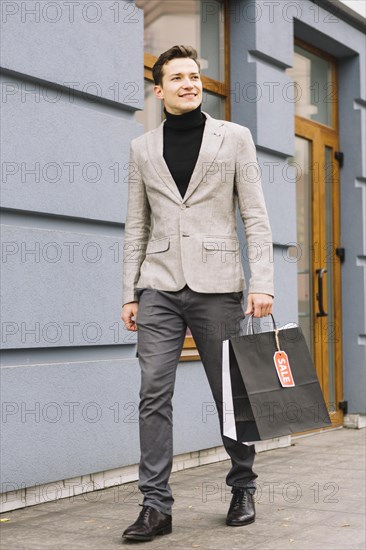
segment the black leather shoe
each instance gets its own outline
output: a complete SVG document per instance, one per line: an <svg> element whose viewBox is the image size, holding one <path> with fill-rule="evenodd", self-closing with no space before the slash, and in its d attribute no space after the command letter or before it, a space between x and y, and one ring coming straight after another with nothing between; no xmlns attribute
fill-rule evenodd
<svg viewBox="0 0 366 550"><path fill-rule="evenodd" d="M136 521L125 530L122 535L123 539L139 540L144 541L151 541L157 535L161 535L170 534L172 531L172 516L161 512L150 506L146 506L142 505L142 509Z"/></svg>
<svg viewBox="0 0 366 550"><path fill-rule="evenodd" d="M235 526L246 525L255 522L255 507L253 495L247 489L243 488L233 488L232 491L233 495L226 519L226 524L231 526Z"/></svg>

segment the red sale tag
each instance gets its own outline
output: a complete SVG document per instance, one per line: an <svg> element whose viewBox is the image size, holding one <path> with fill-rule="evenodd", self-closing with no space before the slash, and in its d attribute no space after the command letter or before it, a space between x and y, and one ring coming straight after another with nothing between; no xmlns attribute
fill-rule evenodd
<svg viewBox="0 0 366 550"><path fill-rule="evenodd" d="M287 354L283 351L276 351L274 355L274 361L279 379L282 387L291 387L295 385L291 371Z"/></svg>

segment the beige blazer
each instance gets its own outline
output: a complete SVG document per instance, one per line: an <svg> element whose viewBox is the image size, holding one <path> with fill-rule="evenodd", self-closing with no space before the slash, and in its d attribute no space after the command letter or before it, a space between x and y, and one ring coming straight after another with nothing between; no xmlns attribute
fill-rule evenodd
<svg viewBox="0 0 366 550"><path fill-rule="evenodd" d="M135 289L146 287L169 291L178 291L187 283L192 290L204 293L240 292L247 287L241 259L249 259L250 275L248 292L274 294L273 277L272 236L263 194L255 146L249 129L235 123L215 119L203 110L207 118L198 159L183 200L163 157L163 122L155 129L132 140L130 154L127 215L125 225L123 264L123 303L139 300ZM238 239L236 217L237 205L244 223L247 245L241 247Z"/></svg>

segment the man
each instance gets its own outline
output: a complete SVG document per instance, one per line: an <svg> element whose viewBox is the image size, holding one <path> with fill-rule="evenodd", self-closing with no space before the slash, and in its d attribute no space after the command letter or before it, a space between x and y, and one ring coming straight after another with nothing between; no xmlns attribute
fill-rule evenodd
<svg viewBox="0 0 366 550"><path fill-rule="evenodd" d="M233 495L226 520L227 525L244 525L255 521L254 495L256 474L252 470L255 453L254 445L247 446L223 435L222 366L222 341L238 333L238 327L243 318L242 300L245 283L236 227L236 209L238 205L245 227L251 273L246 314L262 317L272 313L273 290L272 237L262 190L254 144L248 128L229 122L215 119L201 109L202 84L196 50L187 46L174 46L159 57L153 68L154 92L157 98L163 101L166 120L157 128L131 141L128 206L125 228L122 319L128 331L138 331L137 349L141 371L139 418L141 456L139 468L139 488L145 497L137 521L124 531L123 539L151 540L157 535L171 533L173 496L168 482L172 464L172 398L177 367L188 325L196 344L217 406L223 444L233 463L225 481L232 489Z"/></svg>

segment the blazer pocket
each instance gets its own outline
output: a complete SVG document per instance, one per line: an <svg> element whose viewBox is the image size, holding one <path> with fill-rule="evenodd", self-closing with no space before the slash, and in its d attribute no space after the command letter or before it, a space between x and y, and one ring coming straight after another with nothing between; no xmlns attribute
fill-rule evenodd
<svg viewBox="0 0 366 550"><path fill-rule="evenodd" d="M229 251L239 251L239 246L240 244L238 240L234 238L222 237L210 237L210 239L206 238L203 242L204 248L210 250L218 250L223 249ZM224 242L224 247L223 245Z"/></svg>
<svg viewBox="0 0 366 550"><path fill-rule="evenodd" d="M170 245L170 238L168 237L158 239L150 240L147 245L146 254L157 253L159 252L163 252L169 249Z"/></svg>

